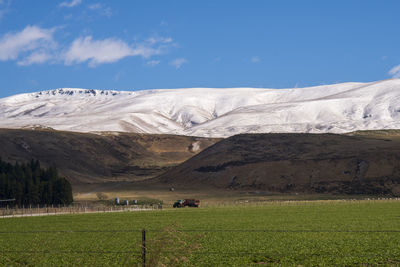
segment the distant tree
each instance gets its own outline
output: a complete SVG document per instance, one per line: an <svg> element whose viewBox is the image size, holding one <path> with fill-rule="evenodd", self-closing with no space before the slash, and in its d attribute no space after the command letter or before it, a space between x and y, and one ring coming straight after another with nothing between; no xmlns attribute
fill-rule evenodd
<svg viewBox="0 0 400 267"><path fill-rule="evenodd" d="M15 204L21 205L36 204L69 204L73 202L72 191L70 183L64 178L59 177L56 167L53 166L46 169L41 169L39 161L31 160L31 162L27 164L23 164L15 163L15 165L2 161L0 157L0 199L6 199L10 198L15 199Z"/></svg>

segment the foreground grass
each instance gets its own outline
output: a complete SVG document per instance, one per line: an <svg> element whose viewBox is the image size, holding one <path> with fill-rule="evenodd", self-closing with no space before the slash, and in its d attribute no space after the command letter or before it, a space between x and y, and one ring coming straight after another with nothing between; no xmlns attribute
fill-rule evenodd
<svg viewBox="0 0 400 267"><path fill-rule="evenodd" d="M300 202L268 204L260 206L232 206L213 208L186 209L106 214L66 215L43 217L0 219L0 265L55 265L90 265L99 266L122 265L138 265L140 261L141 228L148 229L149 259L159 256L161 262L171 265L171 259L177 261L177 265L216 266L243 266L260 264L289 266L296 265L342 266L379 265L400 266L400 201L322 201L318 202Z"/></svg>

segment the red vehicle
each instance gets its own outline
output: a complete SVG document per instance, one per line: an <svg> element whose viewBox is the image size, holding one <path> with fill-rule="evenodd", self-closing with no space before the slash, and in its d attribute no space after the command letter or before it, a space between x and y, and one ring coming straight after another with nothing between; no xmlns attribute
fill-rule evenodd
<svg viewBox="0 0 400 267"><path fill-rule="evenodd" d="M176 201L173 205L174 208L187 207L185 206L192 207L199 207L200 201L201 200L193 199L183 199L185 200L180 200Z"/></svg>

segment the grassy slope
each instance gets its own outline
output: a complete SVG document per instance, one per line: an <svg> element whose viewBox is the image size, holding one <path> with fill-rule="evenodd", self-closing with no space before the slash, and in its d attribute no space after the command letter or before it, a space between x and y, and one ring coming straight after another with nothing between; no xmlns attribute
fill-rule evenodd
<svg viewBox="0 0 400 267"><path fill-rule="evenodd" d="M166 254L170 259L175 254L187 256L187 266L217 266L221 265L245 266L255 263L281 264L288 267L298 263L304 266L324 266L377 264L390 265L400 265L400 223L398 219L399 201L319 201L307 202L278 203L260 206L234 206L222 208L211 208L187 209L111 214L68 215L26 218L0 219L0 251L28 251L32 253L0 253L0 265L16 265L20 264L37 265L119 265L138 262L140 253L140 229L148 228L149 258L156 245L153 240L159 240L163 232L156 231L172 225L179 225L171 229L190 230L198 230L194 232L180 232L168 231L174 235L168 237L180 236L186 245L177 241L169 247L167 240L161 244L164 250L171 250ZM38 230L50 231L55 230L139 230L134 232L124 233L79 232L75 233L66 232L19 233L10 233L14 231L35 231ZM188 244L200 244L200 250L193 250L190 256L187 251ZM245 230L267 230L254 232L216 231L215 230ZM268 232L272 230L294 230L294 232ZM392 230L397 232L368 232L368 231ZM120 252L122 253L94 253L98 251ZM46 251L49 253L35 253L35 251ZM93 253L81 253L89 250ZM72 250L76 253L65 253Z"/></svg>
<svg viewBox="0 0 400 267"><path fill-rule="evenodd" d="M203 151L182 164L161 175L158 180L170 186L201 184L208 184L218 188L228 188L240 190L263 190L273 192L308 192L350 194L400 194L400 138L399 131L373 131L371 132L359 132L348 135L320 134L247 134L230 137Z"/></svg>

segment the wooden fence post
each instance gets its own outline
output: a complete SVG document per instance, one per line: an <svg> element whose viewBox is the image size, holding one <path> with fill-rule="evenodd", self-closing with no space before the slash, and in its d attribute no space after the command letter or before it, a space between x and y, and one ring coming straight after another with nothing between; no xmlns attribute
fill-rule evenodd
<svg viewBox="0 0 400 267"><path fill-rule="evenodd" d="M142 267L145 267L146 265L146 231L144 228L142 231Z"/></svg>

